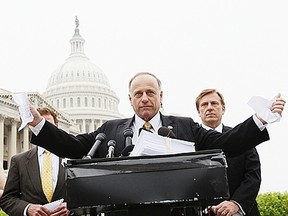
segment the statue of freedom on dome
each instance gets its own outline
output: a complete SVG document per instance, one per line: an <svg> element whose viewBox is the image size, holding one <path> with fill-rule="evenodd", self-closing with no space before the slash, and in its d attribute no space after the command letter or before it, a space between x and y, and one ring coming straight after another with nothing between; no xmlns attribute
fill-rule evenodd
<svg viewBox="0 0 288 216"><path fill-rule="evenodd" d="M79 26L79 21L77 17L77 15L75 19L76 28L80 27Z"/></svg>

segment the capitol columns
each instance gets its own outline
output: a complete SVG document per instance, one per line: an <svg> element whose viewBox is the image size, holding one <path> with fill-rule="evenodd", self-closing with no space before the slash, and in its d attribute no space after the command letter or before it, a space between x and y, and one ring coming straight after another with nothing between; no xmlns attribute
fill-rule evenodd
<svg viewBox="0 0 288 216"><path fill-rule="evenodd" d="M25 151L29 150L29 141L30 143L29 138L29 127L27 124L23 129L23 150L21 151Z"/></svg>
<svg viewBox="0 0 288 216"><path fill-rule="evenodd" d="M87 132L93 132L95 129L95 125L94 127L95 124L94 119L91 119L89 126L89 131Z"/></svg>
<svg viewBox="0 0 288 216"><path fill-rule="evenodd" d="M10 165L11 157L17 153L17 127L19 120L14 118L15 119L10 119L11 123L11 128L10 135L8 137L10 138L8 142L9 142L8 145L8 167L10 167Z"/></svg>
<svg viewBox="0 0 288 216"><path fill-rule="evenodd" d="M82 119L82 128L81 132L84 133L86 132L86 120L84 119Z"/></svg>

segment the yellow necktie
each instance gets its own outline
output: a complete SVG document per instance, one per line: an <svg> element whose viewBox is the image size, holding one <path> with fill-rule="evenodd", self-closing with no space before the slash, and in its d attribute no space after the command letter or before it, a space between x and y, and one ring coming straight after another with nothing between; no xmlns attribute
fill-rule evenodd
<svg viewBox="0 0 288 216"><path fill-rule="evenodd" d="M148 129L146 130L151 130L152 128L152 126L150 122L145 122L143 126L143 128Z"/></svg>
<svg viewBox="0 0 288 216"><path fill-rule="evenodd" d="M51 153L45 150L44 153L44 155L42 167L41 178L43 191L48 201L50 202L52 198L53 194L53 187L52 170L52 162Z"/></svg>

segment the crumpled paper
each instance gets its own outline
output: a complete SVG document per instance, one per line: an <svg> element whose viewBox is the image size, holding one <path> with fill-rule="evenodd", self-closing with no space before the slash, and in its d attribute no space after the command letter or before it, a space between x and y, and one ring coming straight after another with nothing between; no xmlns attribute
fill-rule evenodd
<svg viewBox="0 0 288 216"><path fill-rule="evenodd" d="M275 122L280 121L281 117L278 113L272 113L271 109L272 105L276 100L276 98L274 98L271 100L269 100L259 96L254 96L248 101L248 105L256 112L258 116L268 123L272 123Z"/></svg>
<svg viewBox="0 0 288 216"><path fill-rule="evenodd" d="M21 92L19 93L12 93L12 97L15 102L18 106L19 111L22 122L18 130L19 131L25 127L29 122L33 121L33 116L30 111L30 105L28 96L26 92Z"/></svg>

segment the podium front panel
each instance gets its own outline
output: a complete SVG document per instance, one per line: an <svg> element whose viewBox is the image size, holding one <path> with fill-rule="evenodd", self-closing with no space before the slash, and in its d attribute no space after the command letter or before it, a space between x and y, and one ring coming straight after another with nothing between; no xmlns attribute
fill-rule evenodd
<svg viewBox="0 0 288 216"><path fill-rule="evenodd" d="M84 208L110 207L115 209L127 206L140 204L144 205L149 204L167 204L174 205L191 203L196 202L202 205L210 204L223 199L229 197L226 169L226 162L225 155L220 151L201 151L199 152L169 155L117 158L70 160L66 166L67 205L69 209Z"/></svg>

